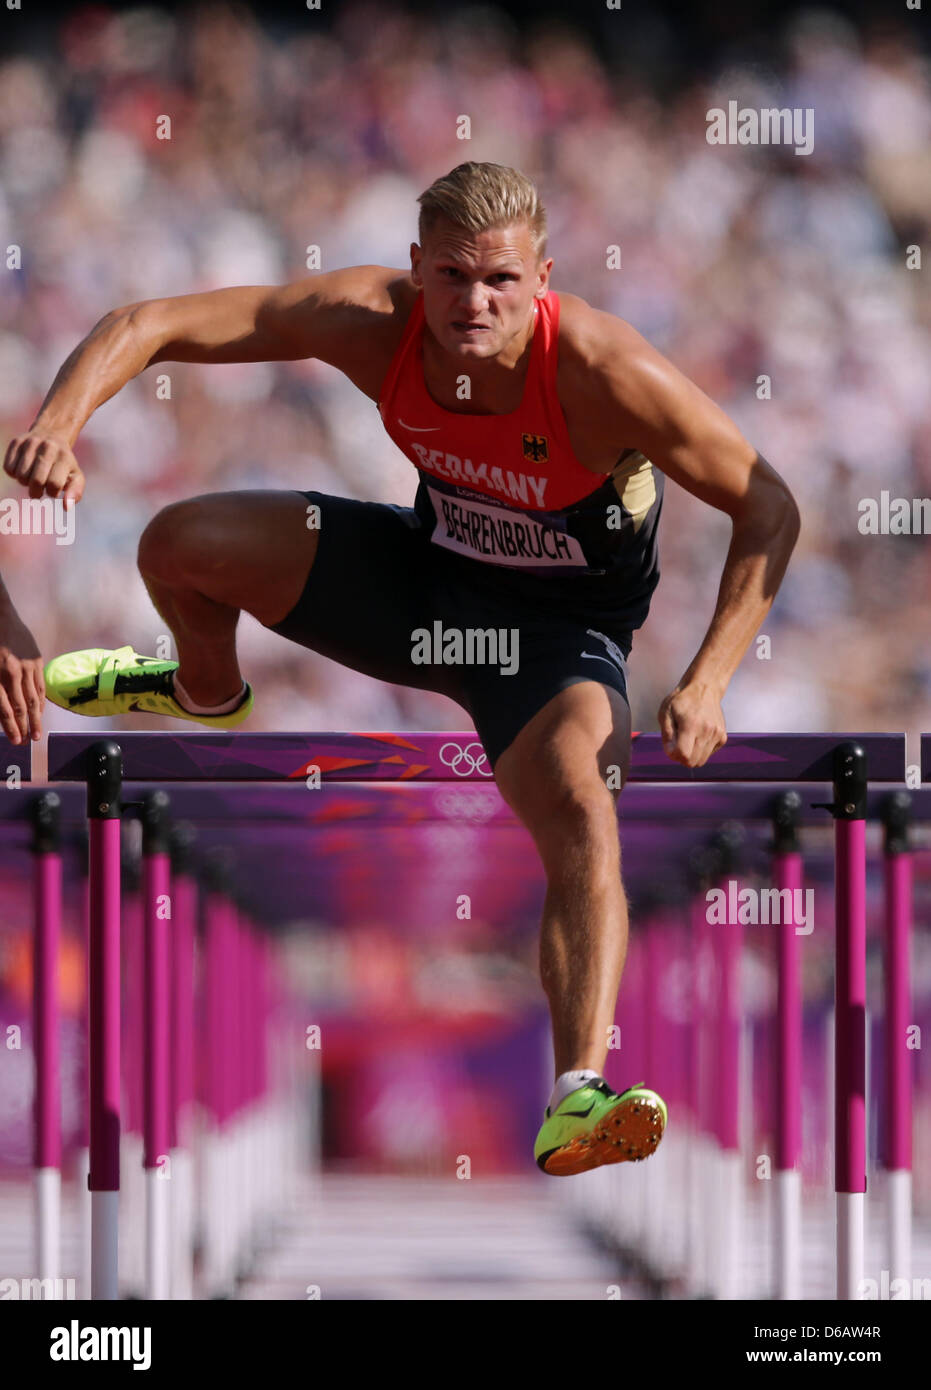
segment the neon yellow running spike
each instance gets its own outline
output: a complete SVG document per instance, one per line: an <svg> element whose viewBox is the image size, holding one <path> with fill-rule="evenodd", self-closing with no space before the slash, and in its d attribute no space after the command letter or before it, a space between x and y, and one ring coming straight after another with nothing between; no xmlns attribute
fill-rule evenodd
<svg viewBox="0 0 931 1390"><path fill-rule="evenodd" d="M639 1083L619 1095L602 1079L597 1079L566 1096L551 1116L548 1107L534 1146L534 1157L542 1171L555 1176L574 1175L602 1165L625 1161L640 1161L655 1152L663 1135L667 1120L667 1107L658 1094Z"/></svg>
<svg viewBox="0 0 931 1390"><path fill-rule="evenodd" d="M251 712L254 702L253 691L247 683L243 704L228 714L216 716L192 714L179 704L173 695L173 673L179 667L177 662L139 656L130 645L115 650L91 649L65 654L51 660L44 668L46 695L51 702L74 713L94 717L116 716L133 712L140 712L190 720L219 729L232 728L242 723Z"/></svg>

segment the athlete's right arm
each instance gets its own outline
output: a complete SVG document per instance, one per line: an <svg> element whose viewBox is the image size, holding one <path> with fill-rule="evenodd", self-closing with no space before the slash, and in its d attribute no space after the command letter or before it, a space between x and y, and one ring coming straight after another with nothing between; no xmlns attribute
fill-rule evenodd
<svg viewBox="0 0 931 1390"><path fill-rule="evenodd" d="M62 365L29 431L9 442L3 469L36 496L81 498L85 479L71 450L90 414L148 366L161 362L227 363L293 360L316 357L351 371L353 356L364 350L366 334L359 330L372 324L374 314L391 314L390 283L399 273L380 266L359 266L313 276L282 286L242 286L189 295L143 301L114 309L98 322Z"/></svg>

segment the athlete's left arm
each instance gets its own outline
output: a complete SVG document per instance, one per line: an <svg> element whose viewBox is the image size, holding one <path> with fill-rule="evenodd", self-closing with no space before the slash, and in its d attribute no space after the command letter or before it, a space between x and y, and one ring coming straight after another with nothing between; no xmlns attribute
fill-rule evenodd
<svg viewBox="0 0 931 1390"><path fill-rule="evenodd" d="M785 481L753 447L722 409L629 325L609 314L599 314L598 350L593 383L619 443L640 449L663 473L698 498L730 516L733 528L712 622L697 653L673 692L661 704L658 719L668 757L691 767L701 766L727 739L720 701L733 675L773 603L800 532L800 512Z"/></svg>

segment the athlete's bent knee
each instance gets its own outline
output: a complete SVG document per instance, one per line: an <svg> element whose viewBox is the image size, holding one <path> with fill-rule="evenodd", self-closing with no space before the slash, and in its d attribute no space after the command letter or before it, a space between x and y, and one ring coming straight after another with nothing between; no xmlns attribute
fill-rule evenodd
<svg viewBox="0 0 931 1390"><path fill-rule="evenodd" d="M541 847L546 844L564 844L577 841L589 841L607 833L615 824L614 799L603 782L593 778L569 782L537 783L530 795L519 797L513 809Z"/></svg>
<svg viewBox="0 0 931 1390"><path fill-rule="evenodd" d="M141 534L137 550L137 565L141 573L156 578L174 577L181 573L186 558L202 553L207 523L204 504L198 499L185 499L165 506L151 519Z"/></svg>

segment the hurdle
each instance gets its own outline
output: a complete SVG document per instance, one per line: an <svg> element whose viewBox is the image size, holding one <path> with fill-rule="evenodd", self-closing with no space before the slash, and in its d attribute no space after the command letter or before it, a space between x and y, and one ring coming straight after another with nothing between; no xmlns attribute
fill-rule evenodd
<svg viewBox="0 0 931 1390"><path fill-rule="evenodd" d="M91 1090L92 1298L117 1297L117 1201L119 1189L119 821L122 781L162 784L221 782L290 782L312 790L329 782L390 783L479 783L492 780L482 749L472 733L259 733L121 733L106 737L52 733L49 738L49 781L85 783L91 852L90 911L91 998L89 1035ZM811 804L834 819L836 955L835 1118L836 1291L838 1299L855 1299L863 1271L866 1170L865 1061L865 833L868 781L903 784L905 769L904 734L735 734L701 769L687 769L667 758L658 735L639 734L634 737L629 782L659 785L666 793L665 814L685 808L682 795L723 790L737 815L752 802L758 814L771 814L772 791L765 800L758 787L709 787L704 784L828 784L834 799ZM793 1158L791 1121L786 1117L779 1172L791 1175ZM789 1030L795 1007L788 995L779 1010ZM791 1218L786 1217L785 1245L792 1247ZM677 805L669 801L670 784L676 784Z"/></svg>
<svg viewBox="0 0 931 1390"><path fill-rule="evenodd" d="M191 1298L195 1223L192 1135L200 1117L194 1102L194 948L199 886L193 865L191 827L166 820L168 797L153 791L120 808L138 807L143 835L140 883L129 919L126 878L132 859L121 856L122 897L116 908L124 941L138 925L137 955L125 963L135 992L127 994L122 1049L132 1048L131 1064L121 1079L121 1098L139 1133L140 1191L136 1193L135 1153L128 1154L128 1209L123 1236L134 1234L128 1253L135 1254L135 1227L147 1226L128 1290L130 1296ZM74 904L79 934L88 945L88 983L94 1006L85 995L82 1033L90 1037L89 1011L98 1010L104 991L94 988L90 959L101 954L90 930L90 887L80 851L86 825L86 808L79 803L77 786L30 796L5 790L0 819L20 840L32 830L23 848L32 850L32 1051L34 1062L31 1168L34 1182L32 1276L43 1280L45 1297L59 1296L63 1143L58 979L63 903L62 846L78 849ZM287 1136L287 1122L269 1087L264 1038L277 998L268 981L271 956L245 915L234 927L241 958L239 1017L229 1019L234 1059L224 1059L225 1084L240 1088L230 1099L226 1137L236 1138L247 1157L236 1174L239 1198L246 1178L253 1220L286 1205L287 1182L261 1150ZM71 1143L77 1142L78 1198L82 1255L104 1241L114 1239L106 1209L120 1190L106 1191L103 1204L90 1186L87 1144L87 1106L81 1105ZM90 1262L82 1279L83 1296L89 1296L95 1285ZM104 1138L112 1139L119 1111L108 1117ZM241 1209L229 1203L229 1183L222 1224ZM173 875L169 883L164 845L166 828ZM120 1153L104 1155L117 1169ZM88 1060L96 1066L97 1052L87 1047Z"/></svg>
<svg viewBox="0 0 931 1390"><path fill-rule="evenodd" d="M673 1176L674 1151L665 1145L643 1174L604 1167L581 1180L579 1212L598 1206L603 1229L609 1229L624 1259L650 1247L653 1276L674 1289L684 1280L701 1297L732 1297L735 1262L722 1254L725 1243L734 1251L734 1220L740 1197L734 1180L727 1187L717 1177L734 1148L721 1124L721 1090L706 1096L710 1066L722 1066L732 1082L738 1068L738 1042L724 1031L723 995L707 993L707 955L722 965L727 927L710 927L705 902L694 888L687 902L678 884L678 907L644 917L647 949L657 923L669 936L678 924L692 943L693 994L698 994L698 1022L689 1037L692 1088L676 1098L691 1112L695 1129L689 1138L688 1166ZM885 1269L897 1272L901 1291L910 1277L910 1144L912 1140L912 1064L905 1020L912 1018L909 987L910 861L905 833L891 840L891 821L901 828L909 817L923 824L931 818L931 795L926 791L875 791L866 797L866 820L884 827L887 842L882 869L885 897L875 923L884 948L884 1026L881 1031L882 1068L873 1068L882 1138L879 1157L885 1189ZM800 1053L800 944L791 915L774 927L777 993L771 1054L776 1060L768 1123L774 1158L773 1182L764 1184L772 1203L756 1202L771 1223L771 1292L758 1295L791 1300L802 1297L800 1235L800 1162L802 1057ZM709 840L715 827L733 817L771 829L769 869L755 837L753 874L780 890L802 884L798 829L816 826L822 802L806 804L790 789L770 798L748 785L675 789L678 814L705 818ZM633 939L628 960L628 991L622 987L616 1022L624 1024L625 1050L632 1080L649 1071L662 1095L675 1090L654 1047L649 1068L639 1066L638 1034L642 1027L632 1003L639 942ZM677 1218L686 1231L685 1250L679 1237L670 1252L664 1228L642 1230L638 1218L653 1180L668 1165L667 1193L691 1193ZM647 822L659 836L668 810L648 787L629 791L627 827L640 831ZM850 1297L869 1297L874 1283L849 1276ZM708 863L707 884L735 871ZM836 1223L842 1242L843 1194L838 1183ZM702 1203L695 1187L696 1171L703 1174ZM722 1186L726 1195L720 1210L713 1204ZM620 807L621 841L625 841L623 796ZM717 1018L718 1028L710 1031L706 1014ZM835 1064L832 1094L842 1072ZM817 861L823 870L829 859L821 852ZM842 1176L835 1149L835 1180ZM675 1059L678 1042L667 1044ZM831 1051L838 1052L836 1026Z"/></svg>

